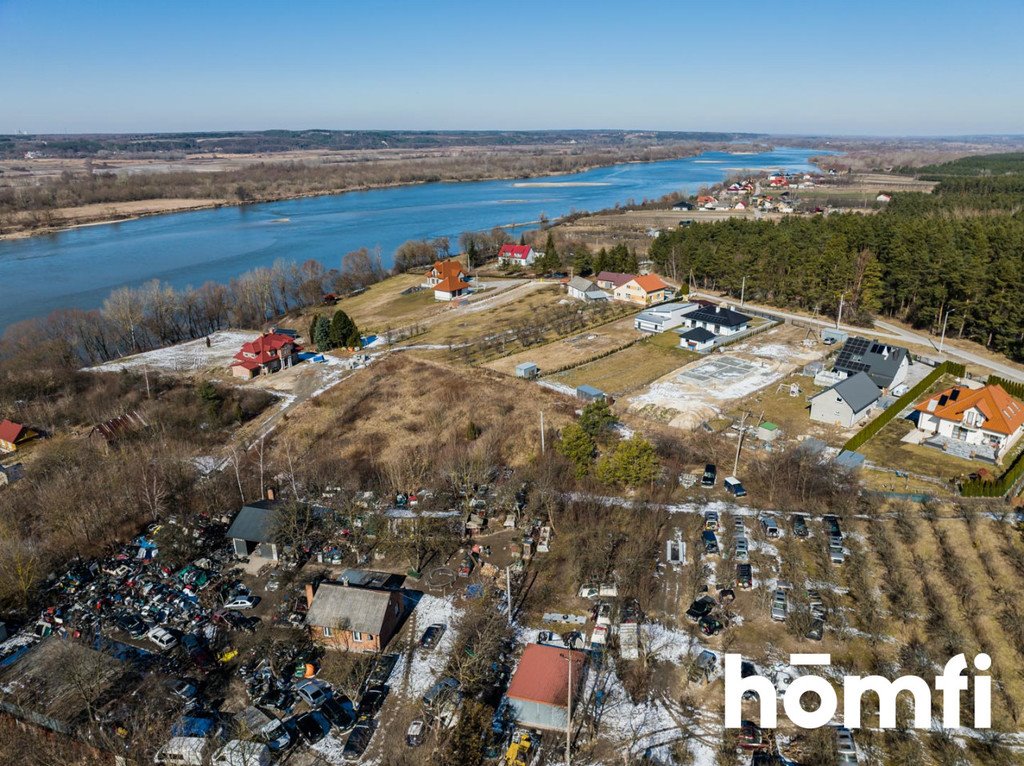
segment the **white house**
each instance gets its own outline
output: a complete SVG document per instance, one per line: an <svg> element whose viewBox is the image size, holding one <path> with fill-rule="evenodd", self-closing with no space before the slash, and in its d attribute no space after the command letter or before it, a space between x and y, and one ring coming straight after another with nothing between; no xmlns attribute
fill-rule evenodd
<svg viewBox="0 0 1024 766"><path fill-rule="evenodd" d="M680 335L680 348L696 352L704 352L713 348L715 343L716 338L715 334L703 328L697 327L687 329L684 328L675 330Z"/></svg>
<svg viewBox="0 0 1024 766"><path fill-rule="evenodd" d="M904 348L866 339L862 337L854 336L847 338L833 366L834 371L847 376L851 376L862 371L867 373L879 388L891 390L902 384L907 378L911 361L908 350Z"/></svg>
<svg viewBox="0 0 1024 766"><path fill-rule="evenodd" d="M513 264L525 267L533 264L540 255L529 246L525 245L504 244L500 249L498 255L498 261L502 264Z"/></svg>
<svg viewBox="0 0 1024 766"><path fill-rule="evenodd" d="M471 286L467 283L468 274L459 262L453 259L437 261L427 274L426 286L433 289L435 300L442 301L450 301L467 293Z"/></svg>
<svg viewBox="0 0 1024 766"><path fill-rule="evenodd" d="M933 395L916 406L918 430L974 445L982 445L991 449L997 459L1005 454L1024 434L1024 405L1010 395L999 385L988 385L978 390L955 386Z"/></svg>
<svg viewBox="0 0 1024 766"><path fill-rule="evenodd" d="M865 372L860 372L842 380L811 398L811 420L849 428L869 417L882 392Z"/></svg>
<svg viewBox="0 0 1024 766"><path fill-rule="evenodd" d="M610 296L599 288L594 282L579 276L575 276L566 284L569 297L587 302L602 300L610 300Z"/></svg>
<svg viewBox="0 0 1024 766"><path fill-rule="evenodd" d="M683 318L682 324L685 329L702 328L717 336L732 336L749 328L751 318L745 315L720 305L713 306L703 306L686 314Z"/></svg>
<svg viewBox="0 0 1024 766"><path fill-rule="evenodd" d="M634 325L636 329L645 332L659 333L681 326L685 314L698 308L697 304L691 303L667 303L651 307L635 316Z"/></svg>

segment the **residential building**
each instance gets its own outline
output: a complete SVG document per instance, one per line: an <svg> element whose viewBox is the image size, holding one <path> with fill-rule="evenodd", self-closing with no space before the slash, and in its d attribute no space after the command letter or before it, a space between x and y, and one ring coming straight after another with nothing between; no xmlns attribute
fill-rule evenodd
<svg viewBox="0 0 1024 766"><path fill-rule="evenodd" d="M577 276L576 276L569 280L566 286L569 297L587 302L592 301L605 300L609 300L610 296L604 292L593 281Z"/></svg>
<svg viewBox="0 0 1024 766"><path fill-rule="evenodd" d="M517 724L521 726L547 731L565 732L570 714L569 706L570 678L571 672L572 706L574 710L582 701L582 692L587 666L585 653L556 646L528 643L509 685L507 695L510 710Z"/></svg>
<svg viewBox="0 0 1024 766"><path fill-rule="evenodd" d="M433 289L435 300L444 301L449 301L466 294L470 287L468 281L469 275L460 262L454 259L450 259L435 262L434 266L426 273L426 286Z"/></svg>
<svg viewBox="0 0 1024 766"><path fill-rule="evenodd" d="M702 328L717 336L729 336L737 334L748 329L752 318L721 305L716 304L709 306L703 306L692 312L687 313L683 318L683 327L687 329L696 328Z"/></svg>
<svg viewBox="0 0 1024 766"><path fill-rule="evenodd" d="M617 300L642 305L649 305L663 302L672 298L675 294L675 289L655 274L648 274L635 277L613 289L613 297Z"/></svg>
<svg viewBox="0 0 1024 766"><path fill-rule="evenodd" d="M263 334L254 340L244 343L239 352L233 356L237 361L231 365L232 374L236 377L248 379L263 374L269 374L293 366L298 360L298 354L302 349L291 336L272 332Z"/></svg>
<svg viewBox="0 0 1024 766"><path fill-rule="evenodd" d="M978 389L955 386L933 395L916 406L918 430L972 445L982 445L990 448L997 459L1006 454L1024 433L1024 405L1005 391L1000 385L991 384Z"/></svg>
<svg viewBox="0 0 1024 766"><path fill-rule="evenodd" d="M865 372L859 372L842 380L811 398L811 420L847 428L851 428L869 416L881 395L880 389Z"/></svg>
<svg viewBox="0 0 1024 766"><path fill-rule="evenodd" d="M345 582L323 582L317 587L312 584L306 584L307 611L306 622L312 638L327 648L360 653L379 653L385 648L397 630L403 618L403 595L400 590L363 587Z"/></svg>
<svg viewBox="0 0 1024 766"><path fill-rule="evenodd" d="M618 287L625 284L636 277L638 275L632 274L603 271L596 275L597 286L603 290L613 290Z"/></svg>
<svg viewBox="0 0 1024 766"><path fill-rule="evenodd" d="M682 325L682 319L685 314L698 308L697 304L676 302L677 303L666 303L651 307L635 316L634 321L635 328L643 332L661 333Z"/></svg>
<svg viewBox="0 0 1024 766"><path fill-rule="evenodd" d="M682 328L676 330L680 337L680 347L684 349L700 353L708 351L714 347L717 335L701 327L694 327L689 329Z"/></svg>
<svg viewBox="0 0 1024 766"><path fill-rule="evenodd" d="M15 452L22 445L29 441L38 437L38 433L32 429L28 427L4 418L0 423L0 452Z"/></svg>
<svg viewBox="0 0 1024 766"><path fill-rule="evenodd" d="M911 360L907 349L882 343L857 336L853 336L846 339L833 367L834 372L851 376L859 372L866 372L877 386L885 390L893 389L903 383L907 377Z"/></svg>
<svg viewBox="0 0 1024 766"><path fill-rule="evenodd" d="M505 244L501 246L498 255L498 260L500 264L509 264L524 267L532 265L541 254L536 252L529 245L521 245Z"/></svg>

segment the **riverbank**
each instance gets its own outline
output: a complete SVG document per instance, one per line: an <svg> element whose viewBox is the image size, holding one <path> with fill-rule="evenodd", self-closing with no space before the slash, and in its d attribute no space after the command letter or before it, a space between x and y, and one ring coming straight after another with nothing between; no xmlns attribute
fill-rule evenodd
<svg viewBox="0 0 1024 766"><path fill-rule="evenodd" d="M76 206L15 212L0 218L0 240L13 240L53 234L81 227L125 222L151 216L253 204L278 202L432 183L450 183L519 180L525 182L514 186L525 186L535 179L556 176L576 175L602 168L629 163L646 164L693 157L716 148L714 144L687 145L645 149L651 156L644 159L635 159L635 150L606 154L598 160L567 169L563 165L575 156L558 153L528 157L530 162L547 162L547 169L531 168L528 173L514 171L482 174L476 166L467 167L443 174L433 165L418 166L415 160L400 161L389 166L389 175L403 175L402 180L342 184L312 190L270 194L251 188L245 188L245 199L186 197L162 197L95 203ZM485 164L501 164L509 161L509 155L494 156L482 153L474 158ZM364 168L373 164L371 159L363 163ZM574 186L570 181L557 186ZM206 171L195 169L196 176Z"/></svg>

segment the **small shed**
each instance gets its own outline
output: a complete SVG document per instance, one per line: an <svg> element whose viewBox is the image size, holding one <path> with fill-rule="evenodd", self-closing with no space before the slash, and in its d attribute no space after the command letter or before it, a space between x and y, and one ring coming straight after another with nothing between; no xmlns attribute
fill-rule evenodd
<svg viewBox="0 0 1024 766"><path fill-rule="evenodd" d="M539 367L534 362L523 362L515 366L515 374L517 378L533 379L539 376Z"/></svg>
<svg viewBox="0 0 1024 766"><path fill-rule="evenodd" d="M773 442L781 433L781 431L777 425L771 422L767 421L759 426L756 433L757 438L765 442Z"/></svg>
<svg viewBox="0 0 1024 766"><path fill-rule="evenodd" d="M825 328L821 332L822 341L830 344L845 343L845 342L849 336L847 332L836 329Z"/></svg>
<svg viewBox="0 0 1024 766"><path fill-rule="evenodd" d="M278 523L280 502L275 500L262 500L242 506L226 535L232 542L234 553L240 557L253 555L274 561L280 560L279 546L275 540Z"/></svg>
<svg viewBox="0 0 1024 766"><path fill-rule="evenodd" d="M579 704L585 675L587 655L583 652L556 646L528 644L508 688L507 697L510 709L517 724L530 728L552 731L564 732L568 721L569 674L571 666L572 700L574 708Z"/></svg>
<svg viewBox="0 0 1024 766"><path fill-rule="evenodd" d="M587 401L596 401L606 399L606 394L601 390L589 385L581 385L576 388L576 394L577 398Z"/></svg>

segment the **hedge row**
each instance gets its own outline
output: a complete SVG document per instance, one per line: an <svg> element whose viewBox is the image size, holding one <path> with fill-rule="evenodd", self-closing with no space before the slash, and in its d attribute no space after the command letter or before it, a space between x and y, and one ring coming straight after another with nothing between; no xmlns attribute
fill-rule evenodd
<svg viewBox="0 0 1024 766"><path fill-rule="evenodd" d="M1001 497L1011 490L1024 475L1024 451L1022 451L1006 471L996 479L991 481L975 480L970 480L964 483L961 488L961 494L966 497Z"/></svg>
<svg viewBox="0 0 1024 766"><path fill-rule="evenodd" d="M844 445L843 449L853 451L859 448L881 430L885 425L898 416L900 412L926 392L938 379L947 374L962 377L965 373L965 366L961 364L945 361L936 368L888 408L856 434Z"/></svg>
<svg viewBox="0 0 1024 766"><path fill-rule="evenodd" d="M987 384L992 385L999 385L1008 393L1012 396L1019 399L1024 399L1024 383L1013 381L994 375L990 375L987 380Z"/></svg>

